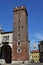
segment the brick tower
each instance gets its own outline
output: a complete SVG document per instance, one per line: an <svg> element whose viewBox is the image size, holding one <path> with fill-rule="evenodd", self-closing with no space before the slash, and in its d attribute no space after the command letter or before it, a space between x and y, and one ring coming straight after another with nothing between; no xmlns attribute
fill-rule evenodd
<svg viewBox="0 0 43 65"><path fill-rule="evenodd" d="M21 7L17 7L13 10L14 14L14 18L13 27L13 44L12 55L12 59L13 63L15 61L28 61L29 59L29 55L28 42L28 16L26 8L23 6Z"/></svg>

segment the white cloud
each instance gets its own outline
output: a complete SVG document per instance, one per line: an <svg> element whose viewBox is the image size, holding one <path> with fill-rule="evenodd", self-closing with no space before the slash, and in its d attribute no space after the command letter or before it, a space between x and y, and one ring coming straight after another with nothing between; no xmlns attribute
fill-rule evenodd
<svg viewBox="0 0 43 65"><path fill-rule="evenodd" d="M31 40L31 43L35 43L35 40Z"/></svg>
<svg viewBox="0 0 43 65"><path fill-rule="evenodd" d="M43 34L39 33L37 33L34 35L37 39L42 40L43 40Z"/></svg>
<svg viewBox="0 0 43 65"><path fill-rule="evenodd" d="M38 49L38 43L39 45L38 41L43 40L43 34L41 33L32 33L30 39L30 47L32 51L34 48L34 44L35 44L37 48L35 49Z"/></svg>

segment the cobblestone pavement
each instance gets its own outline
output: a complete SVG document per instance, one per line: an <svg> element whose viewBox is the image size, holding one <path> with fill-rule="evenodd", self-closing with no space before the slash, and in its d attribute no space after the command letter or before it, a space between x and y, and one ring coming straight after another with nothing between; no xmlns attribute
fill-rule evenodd
<svg viewBox="0 0 43 65"><path fill-rule="evenodd" d="M30 63L28 64L1 64L4 65L43 65L43 63Z"/></svg>
<svg viewBox="0 0 43 65"><path fill-rule="evenodd" d="M43 63L30 63L32 64L28 64L31 65L43 65Z"/></svg>

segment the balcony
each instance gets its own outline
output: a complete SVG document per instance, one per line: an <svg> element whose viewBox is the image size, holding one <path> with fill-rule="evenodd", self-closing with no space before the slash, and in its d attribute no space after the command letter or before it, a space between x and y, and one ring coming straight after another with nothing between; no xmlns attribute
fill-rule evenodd
<svg viewBox="0 0 43 65"><path fill-rule="evenodd" d="M9 37L8 36L4 36L2 42L2 44L8 44L9 42Z"/></svg>

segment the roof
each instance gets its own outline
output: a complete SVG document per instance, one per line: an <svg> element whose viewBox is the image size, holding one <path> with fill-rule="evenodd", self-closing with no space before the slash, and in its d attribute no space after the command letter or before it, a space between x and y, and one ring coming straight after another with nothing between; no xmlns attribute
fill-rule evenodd
<svg viewBox="0 0 43 65"><path fill-rule="evenodd" d="M13 33L13 31L9 31L7 32L2 32L1 34Z"/></svg>
<svg viewBox="0 0 43 65"><path fill-rule="evenodd" d="M31 53L37 52L36 53L40 51L38 50L32 50Z"/></svg>

